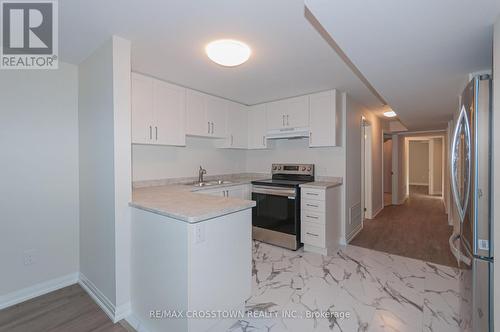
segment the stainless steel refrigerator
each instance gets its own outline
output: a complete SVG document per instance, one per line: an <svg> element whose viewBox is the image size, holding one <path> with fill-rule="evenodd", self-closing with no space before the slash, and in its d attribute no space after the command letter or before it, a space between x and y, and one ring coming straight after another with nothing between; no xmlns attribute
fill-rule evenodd
<svg viewBox="0 0 500 332"><path fill-rule="evenodd" d="M461 281L461 295L469 305L465 305L461 314L461 318L468 321L466 325L474 332L493 331L493 255L491 207L491 116L492 108L491 97L492 81L488 75L482 75L474 78L467 86L462 95L459 115L454 132L452 143L451 168L451 178L453 196L460 220L460 266L463 270Z"/></svg>

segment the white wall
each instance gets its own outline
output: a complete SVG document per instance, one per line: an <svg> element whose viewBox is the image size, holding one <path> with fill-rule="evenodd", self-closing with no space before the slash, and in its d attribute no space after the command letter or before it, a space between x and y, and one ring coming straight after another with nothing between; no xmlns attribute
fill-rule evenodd
<svg viewBox="0 0 500 332"><path fill-rule="evenodd" d="M78 272L78 125L77 121L78 86L77 67L60 62L58 70L3 70L0 75L0 150L2 154L0 165L0 260L1 264L0 281L0 307L6 294L50 280ZM24 266L23 254L24 250L34 250L35 264Z"/></svg>
<svg viewBox="0 0 500 332"><path fill-rule="evenodd" d="M291 140L272 140L268 141L269 150L249 150L247 153L247 159L246 168L248 172L266 173L270 173L270 167L272 163L311 163L315 164L315 176L334 176L343 177L345 166L344 149L340 147L312 148L308 147L308 139L295 139Z"/></svg>
<svg viewBox="0 0 500 332"><path fill-rule="evenodd" d="M409 181L410 185L429 185L429 141L409 141Z"/></svg>
<svg viewBox="0 0 500 332"><path fill-rule="evenodd" d="M495 250L494 257L500 257L500 214L497 209L500 205L500 194L494 190L500 188L500 178L498 171L500 168L500 134L497 130L493 130L493 185L492 192L494 193L493 202L493 226ZM493 96L493 128L500 128L500 85L498 81L500 78L500 17L498 17L494 27L494 46L493 73L494 81L493 85L494 89ZM500 264L496 263L494 266L494 304L495 312L497 312L500 307ZM500 315L496 314L494 317L494 321L495 331L500 331Z"/></svg>
<svg viewBox="0 0 500 332"><path fill-rule="evenodd" d="M243 150L221 149L216 148L216 140L193 137L186 137L186 147L161 146L145 145L135 145L132 147L133 163L133 180L138 181L182 177L197 177L199 166L203 166L207 171L207 175L214 175L245 172L246 166L246 152ZM269 172L269 168L265 172Z"/></svg>
<svg viewBox="0 0 500 332"><path fill-rule="evenodd" d="M80 271L103 298L104 304L108 306L112 314L129 304L130 266L130 210L128 206L131 196L130 108L130 42L114 36L79 65L79 79L80 197Z"/></svg>
<svg viewBox="0 0 500 332"><path fill-rule="evenodd" d="M347 240L360 228L360 222L351 222L350 217L350 209L360 204L362 192L361 175L361 120L363 115L370 122L372 130L372 211L375 214L383 208L383 193L382 172L383 162L382 149L383 123L379 118L352 99L347 97L346 122L346 133L345 140L346 144L345 173L345 209L344 214L345 218L344 233Z"/></svg>

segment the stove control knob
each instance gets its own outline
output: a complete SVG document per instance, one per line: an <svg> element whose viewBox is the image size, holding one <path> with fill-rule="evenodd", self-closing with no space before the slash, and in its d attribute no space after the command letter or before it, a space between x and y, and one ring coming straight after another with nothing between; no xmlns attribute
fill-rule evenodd
<svg viewBox="0 0 500 332"><path fill-rule="evenodd" d="M311 171L311 167L309 167L308 166L307 171Z"/></svg>
<svg viewBox="0 0 500 332"><path fill-rule="evenodd" d="M302 171L305 171L306 169L306 167L302 167Z"/></svg>
<svg viewBox="0 0 500 332"><path fill-rule="evenodd" d="M281 170L282 167L280 166L278 166L278 170Z"/></svg>
<svg viewBox="0 0 500 332"><path fill-rule="evenodd" d="M277 166L273 166L272 169L275 170L277 169Z"/></svg>

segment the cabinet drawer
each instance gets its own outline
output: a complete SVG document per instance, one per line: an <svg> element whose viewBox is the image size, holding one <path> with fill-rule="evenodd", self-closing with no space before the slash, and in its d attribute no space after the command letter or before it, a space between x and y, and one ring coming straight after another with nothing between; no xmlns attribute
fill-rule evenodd
<svg viewBox="0 0 500 332"><path fill-rule="evenodd" d="M325 230L324 225L307 222L301 222L301 241L305 244L323 248L325 247Z"/></svg>
<svg viewBox="0 0 500 332"><path fill-rule="evenodd" d="M325 190L321 189L303 188L301 190L302 199L307 199L320 200L324 201L325 199Z"/></svg>
<svg viewBox="0 0 500 332"><path fill-rule="evenodd" d="M325 202L323 201L318 200L302 199L301 202L301 209L304 210L321 213L324 213L325 209Z"/></svg>
<svg viewBox="0 0 500 332"><path fill-rule="evenodd" d="M301 211L301 220L307 222L322 224L325 224L325 214L306 210L305 209Z"/></svg>

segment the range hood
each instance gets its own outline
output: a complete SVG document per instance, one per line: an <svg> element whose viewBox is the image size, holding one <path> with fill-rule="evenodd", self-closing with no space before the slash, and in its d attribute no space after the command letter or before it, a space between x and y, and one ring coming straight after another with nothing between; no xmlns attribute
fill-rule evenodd
<svg viewBox="0 0 500 332"><path fill-rule="evenodd" d="M297 128L292 128L272 129L267 131L266 139L281 139L300 138L309 137L309 128L307 127L295 127Z"/></svg>

